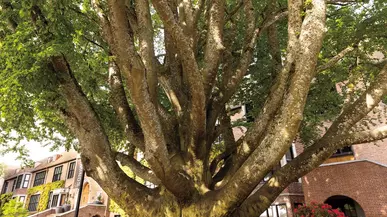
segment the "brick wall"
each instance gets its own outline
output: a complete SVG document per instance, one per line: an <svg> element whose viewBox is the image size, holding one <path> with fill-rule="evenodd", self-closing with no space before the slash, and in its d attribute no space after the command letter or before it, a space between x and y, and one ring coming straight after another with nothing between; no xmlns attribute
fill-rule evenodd
<svg viewBox="0 0 387 217"><path fill-rule="evenodd" d="M303 187L305 196L305 200L308 204L312 201L323 202L331 196L340 195L349 197L356 201L363 209L367 217L378 217L387 216L387 186L385 182L387 179L387 168L371 162L365 161L351 161L353 162L327 166L323 166L316 169L303 178Z"/></svg>
<svg viewBox="0 0 387 217"><path fill-rule="evenodd" d="M105 217L106 206L102 205L93 205L91 204L80 208L78 217ZM74 217L74 210L61 214L56 215L56 217Z"/></svg>
<svg viewBox="0 0 387 217"><path fill-rule="evenodd" d="M372 143L357 145L352 146L354 153L356 161L357 160L367 159L370 160L387 165L387 141L383 142L382 141L378 141L375 146L373 143Z"/></svg>
<svg viewBox="0 0 387 217"><path fill-rule="evenodd" d="M48 209L50 210L46 210L42 212L31 215L28 217L46 217L52 214L55 214L55 209Z"/></svg>

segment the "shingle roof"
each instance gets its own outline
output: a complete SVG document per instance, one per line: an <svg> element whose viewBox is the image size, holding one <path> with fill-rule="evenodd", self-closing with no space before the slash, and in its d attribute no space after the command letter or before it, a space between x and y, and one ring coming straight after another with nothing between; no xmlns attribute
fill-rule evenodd
<svg viewBox="0 0 387 217"><path fill-rule="evenodd" d="M34 169L32 168L25 168L21 169L17 167L7 166L7 170L6 168L5 174L4 176L6 180L8 179L12 179L17 177L20 174L27 173L25 172L30 172Z"/></svg>
<svg viewBox="0 0 387 217"><path fill-rule="evenodd" d="M6 171L5 169L4 179L6 180L15 178L20 174L21 174L29 172L31 173L37 171L51 167L76 159L78 154L76 151L71 151L67 152L64 152L58 155L56 155L49 157L43 159L35 162L35 167L31 168L26 168L20 169L19 167L11 166L7 166ZM48 160L49 158L53 158L55 159L55 156L59 157L56 160L49 162Z"/></svg>
<svg viewBox="0 0 387 217"><path fill-rule="evenodd" d="M48 163L48 158L46 158L42 160L37 162L38 163L40 163L35 168L34 167L32 172L33 172L51 167L76 159L78 154L76 151L71 151L67 152L64 152L60 154L61 156L56 160Z"/></svg>

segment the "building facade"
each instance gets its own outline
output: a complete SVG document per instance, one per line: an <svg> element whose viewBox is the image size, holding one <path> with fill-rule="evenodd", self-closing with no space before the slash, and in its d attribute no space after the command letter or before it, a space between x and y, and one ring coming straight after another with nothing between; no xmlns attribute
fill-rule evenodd
<svg viewBox="0 0 387 217"><path fill-rule="evenodd" d="M331 204L334 208L340 208L349 217L380 217L387 216L387 141L382 140L374 143L358 144L340 149L329 159L322 165L303 177L303 188L305 195L305 200L308 204L312 201ZM381 115L377 113L371 112L367 117L378 121L374 127L381 126L387 122L385 114ZM378 111L386 111L386 105L382 103L378 106Z"/></svg>
<svg viewBox="0 0 387 217"><path fill-rule="evenodd" d="M314 170L303 178L303 188L305 195L305 200L308 204L312 201L331 204L334 208L340 208L349 217L378 217L387 216L387 186L386 182L387 178L387 142L379 142L377 145L373 144L362 144L344 148L335 154L331 158L318 168Z"/></svg>
<svg viewBox="0 0 387 217"><path fill-rule="evenodd" d="M97 217L110 216L108 209L108 196L96 182L92 178L85 176L83 184L81 180L83 173L81 161L77 152L71 151L55 155L47 158L40 161L36 162L35 167L26 169L14 169L10 171L5 175L3 184L1 188L1 194L12 193L12 198L18 199L28 209L30 216L38 217L49 216L73 216L77 199L80 197L80 216ZM79 190L82 185L83 189L82 194L79 196ZM63 207L68 209L62 210Z"/></svg>
<svg viewBox="0 0 387 217"><path fill-rule="evenodd" d="M349 217L380 217L387 216L387 142L379 141L375 143L371 143L354 145L337 150L335 154L320 166L298 181L290 184L279 196L265 212L261 214L261 217L293 217L293 210L299 205L314 202L330 204L334 208L339 208ZM303 151L303 145L295 142L290 149L282 159L274 170L285 165ZM249 122L249 117L245 117L248 112L248 107L244 106L232 108L236 114L231 118L234 121L244 118ZM233 130L236 139L240 138L246 131L246 127L235 127ZM270 172L263 181L268 180L271 174ZM386 106L381 103L380 107Z"/></svg>

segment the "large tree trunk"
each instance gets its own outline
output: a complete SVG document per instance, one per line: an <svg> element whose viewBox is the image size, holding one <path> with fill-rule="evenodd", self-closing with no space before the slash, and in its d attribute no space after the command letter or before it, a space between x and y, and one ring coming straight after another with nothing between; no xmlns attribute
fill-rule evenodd
<svg viewBox="0 0 387 217"><path fill-rule="evenodd" d="M57 82L58 92L65 102L55 106L56 111L79 142L82 159L87 175L96 180L111 198L130 216L158 216L165 217L198 216L202 217L245 216L259 216L289 184L311 171L322 163L338 148L354 144L379 140L387 137L387 127L381 127L353 132L358 122L377 106L387 93L387 64L383 67L367 90L353 102L346 106L322 137L306 148L304 152L285 166L279 168L265 184L256 191L257 186L284 155L298 135L309 91L317 74L332 67L346 55L354 50L359 41L341 51L324 64L318 65L318 57L321 52L326 26L326 0L288 0L286 10L275 0L269 0L259 17L256 1L244 0L232 4L224 0L154 0L150 2L146 0L108 0L107 2L93 1L93 11L91 15L99 18L100 35L110 57L107 63L109 70L106 77L109 99L105 102L112 111L123 136L122 141L117 142L109 136L111 132L95 105L82 86L82 79L78 79L68 58L71 54L64 53L49 56L47 60L49 70ZM267 32L269 52L272 58L271 88L260 112L243 137L236 141L233 135L231 101L250 69L257 48L256 43ZM54 36L49 31L50 24L37 4L31 8L31 19L36 29L36 35L49 44ZM287 16L287 37L286 52L281 52L277 22ZM137 177L154 184L155 188L148 187L123 171L122 166L127 166ZM155 54L156 40L162 40L163 59ZM215 140L223 139L221 153L214 155ZM18 19L8 19L9 29L17 31ZM9 3L2 3L4 11L12 8ZM138 159L135 153L144 153L144 160ZM235 41L235 37L244 38L240 41ZM167 98L167 103L161 101L162 97ZM119 149L117 143L125 143ZM157 34L156 25L161 25Z"/></svg>

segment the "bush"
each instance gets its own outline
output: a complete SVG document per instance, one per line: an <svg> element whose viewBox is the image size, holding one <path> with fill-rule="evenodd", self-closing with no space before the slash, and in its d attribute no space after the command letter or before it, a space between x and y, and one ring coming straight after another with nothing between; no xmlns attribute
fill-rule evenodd
<svg viewBox="0 0 387 217"><path fill-rule="evenodd" d="M8 193L4 194L1 194L0 197L0 216L2 216L2 210L5 204L9 202L12 199L13 193Z"/></svg>
<svg viewBox="0 0 387 217"><path fill-rule="evenodd" d="M23 203L19 202L15 199L14 199L12 200L11 200L5 204L4 205L2 209L2 216L5 217L16 217L14 216L21 217L25 217L28 215L28 211L23 207Z"/></svg>
<svg viewBox="0 0 387 217"><path fill-rule="evenodd" d="M332 209L331 205L325 204L318 204L314 202L313 201L310 205L306 205L302 206L301 205L295 209L294 210L295 217L345 217L344 213L342 212L338 209Z"/></svg>

